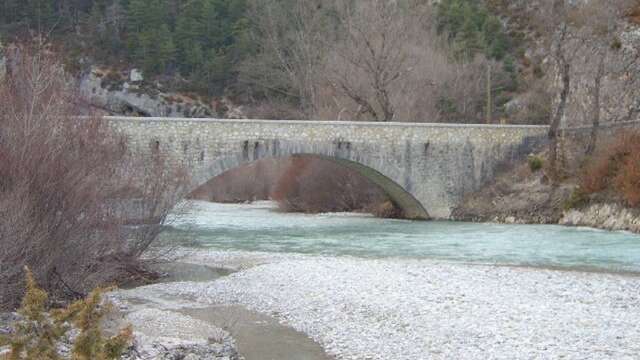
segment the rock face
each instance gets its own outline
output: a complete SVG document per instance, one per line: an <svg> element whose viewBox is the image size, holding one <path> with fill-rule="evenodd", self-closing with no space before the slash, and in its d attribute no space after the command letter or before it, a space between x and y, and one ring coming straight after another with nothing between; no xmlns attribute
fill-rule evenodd
<svg viewBox="0 0 640 360"><path fill-rule="evenodd" d="M540 171L532 173L525 163L510 171L500 174L493 183L483 188L479 191L468 195L459 207L454 210L452 216L455 220L483 222L514 223L530 223L553 224L558 222L562 215L562 208L564 201L571 193L572 188L569 184L554 188L546 181L544 173Z"/></svg>
<svg viewBox="0 0 640 360"><path fill-rule="evenodd" d="M553 0L493 0L495 10L502 14L509 29L514 31L525 39L524 59L526 63L532 65L530 70L543 79L547 89L556 104L562 85L562 78L557 64L550 49L561 45L570 66L570 85L565 112L561 122L561 127L580 127L591 126L594 113L599 112L601 124L638 120L640 113L640 27L637 19L630 18L627 14L607 10L606 5L611 9L622 1L582 0L564 0L569 15L567 33L562 41L559 29L553 30L544 18L553 16ZM515 110L517 102L509 104L510 110ZM530 92L524 92L524 98Z"/></svg>
<svg viewBox="0 0 640 360"><path fill-rule="evenodd" d="M594 111L599 111L601 124L638 120L640 112L640 63L637 59L640 54L640 28L626 24L617 34L604 38L600 38L589 35L578 29L573 29L571 40L567 41L566 48L571 55L571 83L566 112L563 122L563 127L578 127L591 126L591 118ZM600 80L596 79L602 62L602 75ZM595 102L599 96L600 107L596 110Z"/></svg>
<svg viewBox="0 0 640 360"><path fill-rule="evenodd" d="M640 233L640 211L636 209L631 209L619 204L600 203L598 204L593 204L581 209L572 209L564 213L559 223L563 225L595 227L608 230L625 230Z"/></svg>
<svg viewBox="0 0 640 360"><path fill-rule="evenodd" d="M140 82L144 80L143 76L141 71L137 69L132 69L130 72L129 76L129 80L133 83Z"/></svg>
<svg viewBox="0 0 640 360"><path fill-rule="evenodd" d="M124 75L118 72L106 71L94 67L80 79L80 94L92 106L103 110L110 114L142 116L173 117L216 117L217 115L211 107L200 101L180 94L168 93L161 91L158 86L144 83L142 75L138 70L134 69Z"/></svg>

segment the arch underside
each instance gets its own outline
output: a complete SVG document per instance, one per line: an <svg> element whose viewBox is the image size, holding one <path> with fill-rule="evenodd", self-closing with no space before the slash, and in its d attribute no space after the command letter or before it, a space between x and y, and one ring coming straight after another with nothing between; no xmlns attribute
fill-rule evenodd
<svg viewBox="0 0 640 360"><path fill-rule="evenodd" d="M316 147L311 144L297 145L285 145L277 142L268 144L255 142L249 146L244 142L239 153L227 154L216 157L194 181L194 189L198 188L213 178L231 169L245 165L261 159L293 157L298 156L313 157L333 162L355 171L381 188L389 197L392 202L402 210L407 219L424 220L431 218L425 208L414 196L395 181L369 164L373 163L384 163L377 158L373 161L357 154L352 153L346 146Z"/></svg>
<svg viewBox="0 0 640 360"><path fill-rule="evenodd" d="M315 157L334 162L342 165L350 169L354 170L380 187L389 197L403 212L406 218L417 220L425 220L430 217L423 205L412 195L395 182L386 176L376 170L356 162L344 159L312 154L297 154L293 156L303 155Z"/></svg>

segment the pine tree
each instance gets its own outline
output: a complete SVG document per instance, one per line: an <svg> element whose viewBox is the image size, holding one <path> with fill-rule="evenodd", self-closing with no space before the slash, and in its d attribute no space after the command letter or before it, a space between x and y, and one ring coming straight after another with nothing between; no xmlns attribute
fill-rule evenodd
<svg viewBox="0 0 640 360"><path fill-rule="evenodd" d="M204 16L205 0L197 0L189 3L177 17L175 34L175 38L177 46L177 62L179 67L183 73L190 73L203 64L203 48L205 44L205 23Z"/></svg>
<svg viewBox="0 0 640 360"><path fill-rule="evenodd" d="M174 60L175 48L171 32L168 25L168 9L166 0L132 0L129 2L128 13L129 49L133 56L134 61L142 65L144 72L151 75L163 72L167 69L170 63Z"/></svg>
<svg viewBox="0 0 640 360"><path fill-rule="evenodd" d="M175 53L176 49L173 40L173 36L168 27L167 24L162 25L157 33L156 43L153 45L157 48L155 50L157 57L157 65L156 72L162 72L166 71L168 67L174 60Z"/></svg>
<svg viewBox="0 0 640 360"><path fill-rule="evenodd" d="M25 15L29 22L32 28L37 30L40 32L47 32L52 30L56 16L54 11L53 2L49 0L27 0L24 7Z"/></svg>

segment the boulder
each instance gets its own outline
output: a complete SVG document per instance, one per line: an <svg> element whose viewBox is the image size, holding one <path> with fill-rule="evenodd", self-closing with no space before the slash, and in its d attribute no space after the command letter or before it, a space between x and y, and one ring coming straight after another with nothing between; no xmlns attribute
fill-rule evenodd
<svg viewBox="0 0 640 360"><path fill-rule="evenodd" d="M142 72L140 70L133 68L135 69L131 69L129 76L129 80L134 83L137 82L141 82L144 80Z"/></svg>

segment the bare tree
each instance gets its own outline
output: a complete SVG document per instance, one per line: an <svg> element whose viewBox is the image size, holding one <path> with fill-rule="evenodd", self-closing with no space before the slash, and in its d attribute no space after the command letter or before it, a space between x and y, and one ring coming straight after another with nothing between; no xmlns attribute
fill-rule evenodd
<svg viewBox="0 0 640 360"><path fill-rule="evenodd" d="M379 0L361 2L345 0L317 1L297 1L251 0L250 5L254 26L253 35L260 46L256 57L240 65L241 80L265 90L266 96L284 97L297 100L308 118L389 121L473 122L482 121L487 84L485 69L492 65L492 90L503 86L507 77L503 69L480 54L471 59L460 61L453 59L449 43L441 38L434 29L432 18L434 9L431 4L418 0L385 1ZM266 116L286 116L292 111L268 111ZM280 108L285 108L278 99L270 99L270 103Z"/></svg>
<svg viewBox="0 0 640 360"><path fill-rule="evenodd" d="M148 167L143 171L155 172L151 176L134 179L124 168L131 162L126 149L126 141L98 117L75 118L76 93L55 55L39 41L36 47L18 46L9 55L9 71L0 85L0 308L13 308L21 296L23 287L23 267L29 266L41 285L56 299L61 300L83 296L94 286L117 280L141 269L140 256L158 233L141 234L132 239L126 227L128 217L113 207L114 199L139 196L148 216L160 220L172 206L179 188L166 168Z"/></svg>
<svg viewBox="0 0 640 360"><path fill-rule="evenodd" d="M410 56L410 45L415 39L413 33L418 32L421 18L418 10L411 13L401 7L399 2L380 0L357 2L339 0L335 2L335 9L343 34L333 48L333 53L343 62L341 66L335 66L332 72L331 83L335 90L351 99L358 106L357 119L363 114L376 121L392 121L397 113L393 103L393 86L411 73L412 67L416 65L415 59Z"/></svg>
<svg viewBox="0 0 640 360"><path fill-rule="evenodd" d="M240 68L240 81L248 83L263 89L265 94L273 93L290 98L295 99L310 117L316 110L319 84L322 77L318 65L325 56L324 41L331 27L327 23L329 19L324 11L324 2L319 0L295 1L297 0L275 1L249 0L249 16L253 21L252 35L259 48L256 57L243 63Z"/></svg>
<svg viewBox="0 0 640 360"><path fill-rule="evenodd" d="M605 109L603 109L603 95L602 91L604 84L611 84L611 79L626 79L625 72L620 65L620 59L625 54L616 54L622 46L618 37L624 22L624 17L629 8L638 2L625 0L577 2L569 2L565 0L550 0L552 12L540 14L542 28L546 28L545 38L550 39L550 56L554 63L559 84L555 104L551 118L549 135L550 141L549 163L551 177L556 178L558 174L558 137L561 121L567 112L573 117L583 117L591 127L589 138L586 143L586 155L594 153L597 142L599 129ZM583 98L590 98L589 101L582 101ZM584 79L589 79L584 86ZM610 117L606 120L614 120Z"/></svg>
<svg viewBox="0 0 640 360"><path fill-rule="evenodd" d="M566 110L567 102L571 85L571 64L567 56L565 47L567 39L569 33L567 17L567 6L564 0L553 0L551 11L548 18L548 27L552 32L552 41L549 43L552 49L551 56L558 71L558 76L560 80L560 87L555 108L552 113L548 135L550 141L549 154L549 163L550 177L556 181L558 174L557 164L558 152L558 139L559 129Z"/></svg>
<svg viewBox="0 0 640 360"><path fill-rule="evenodd" d="M591 124L591 131L585 154L590 155L594 152L597 142L597 137L601 121L602 107L601 94L603 79L608 74L615 72L615 66L607 63L611 52L617 51L620 46L617 36L625 14L633 3L627 0L615 0L607 3L593 1L580 4L571 8L567 15L569 23L573 30L572 41L573 48L579 47L589 49L593 56L594 62L593 66L583 65L584 72L583 76L593 75L593 81L590 90L593 101L590 109L584 109Z"/></svg>

